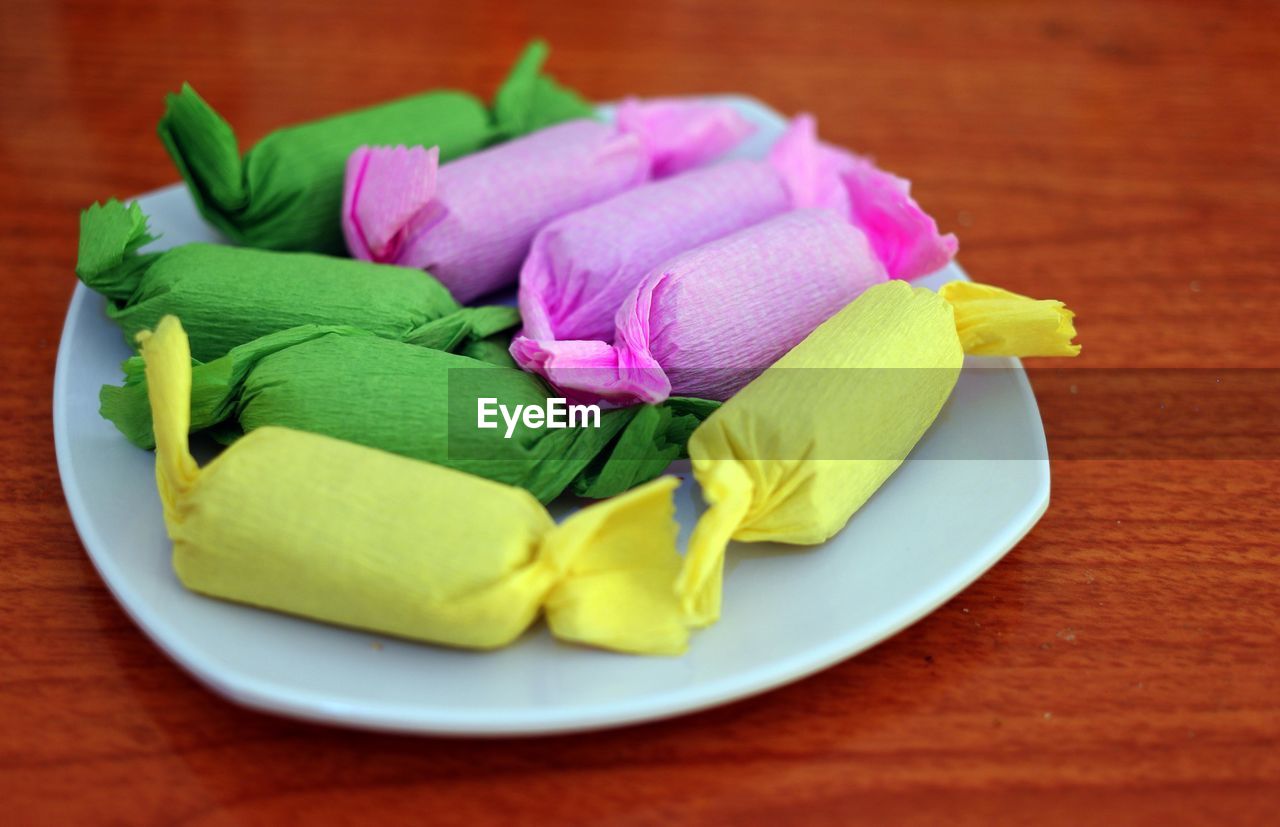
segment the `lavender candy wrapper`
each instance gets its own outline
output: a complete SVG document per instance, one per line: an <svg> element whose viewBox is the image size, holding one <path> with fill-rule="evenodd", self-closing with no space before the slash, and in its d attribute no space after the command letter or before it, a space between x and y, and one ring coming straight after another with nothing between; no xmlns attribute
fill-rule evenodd
<svg viewBox="0 0 1280 827"><path fill-rule="evenodd" d="M890 278L866 235L830 209L793 210L675 257L646 276L617 311L615 343L581 340L544 343L524 338L513 341L512 354L520 365L534 369L567 395L621 405L641 401L659 401L675 393L724 401L867 288Z"/></svg>
<svg viewBox="0 0 1280 827"><path fill-rule="evenodd" d="M752 127L728 106L699 102L627 102L620 107L614 125L587 119L566 122L438 167L438 153L421 147L360 147L348 161L342 220L348 247L357 258L430 270L463 303L513 283L536 232L555 219L649 181L694 168L724 153L749 133Z"/></svg>
<svg viewBox="0 0 1280 827"><path fill-rule="evenodd" d="M861 291L885 278L913 279L941 268L954 256L958 245L954 235L939 233L936 223L911 197L909 182L879 169L867 159L818 143L812 121L801 117L775 146L766 164L757 165L779 177L784 197L757 179L755 194L740 196L759 210L822 207L825 213L782 222L787 213L666 261L646 274L620 303L609 327L602 318L633 276L627 268L644 258L643 248L628 245L648 229L641 213L630 216L639 229L625 229L625 210L613 211L612 206L693 179L695 174L633 191L557 222L543 233L572 223L580 238L540 237L522 275L521 300L524 329L510 349L518 364L549 379L561 392L578 400L622 404L663 399L674 391L725 400ZM685 215L682 229L655 233L656 246L697 238L697 217ZM712 211L718 216L746 220L745 203L735 210L723 205ZM727 197L733 184L709 178L715 168L697 174L707 186L723 187ZM567 249L605 263L595 270L560 250ZM607 253L616 234L629 254L619 259ZM603 218L599 227L574 222L578 216Z"/></svg>
<svg viewBox="0 0 1280 827"><path fill-rule="evenodd" d="M519 275L519 304L524 327L521 335L535 340L586 339L613 340L615 312L632 289L653 268L680 253L793 209L824 206L847 213L848 195L837 172L852 163L852 156L818 143L813 117L803 114L795 119L764 160L731 160L636 188L554 220L537 234Z"/></svg>

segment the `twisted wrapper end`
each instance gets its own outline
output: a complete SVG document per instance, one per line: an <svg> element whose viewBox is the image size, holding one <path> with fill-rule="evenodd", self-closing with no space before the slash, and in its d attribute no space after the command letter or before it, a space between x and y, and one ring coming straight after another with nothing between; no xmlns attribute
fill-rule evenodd
<svg viewBox="0 0 1280 827"><path fill-rule="evenodd" d="M850 155L849 162L841 173L848 195L852 223L864 231L891 278L912 280L936 271L952 260L958 251L958 241L953 234L940 234L936 221L910 196L910 182L878 168L869 160Z"/></svg>
<svg viewBox="0 0 1280 827"><path fill-rule="evenodd" d="M180 91L166 96L166 109L157 127L159 137L188 186L201 214L223 232L238 242L244 242L245 238L238 225L238 220L251 201L236 135L228 123L189 84L184 83Z"/></svg>
<svg viewBox="0 0 1280 827"><path fill-rule="evenodd" d="M504 140L524 135L550 125L573 119L594 117L596 109L574 92L560 84L550 75L541 70L549 55L549 46L541 39L530 42L513 65L507 77L494 96L492 107L495 140Z"/></svg>
<svg viewBox="0 0 1280 827"><path fill-rule="evenodd" d="M136 336L145 364L156 449L156 478L169 532L172 538L175 525L181 522L183 498L196 482L201 472L189 450L188 439L191 411L192 366L188 339L177 317L165 316L153 332L143 331Z"/></svg>
<svg viewBox="0 0 1280 827"><path fill-rule="evenodd" d="M747 519L751 506L753 491L753 482L736 459L707 459L694 462L699 482L709 507L696 524L675 587L683 615L690 626L703 627L718 621L721 611L724 564L727 546L734 534Z"/></svg>
<svg viewBox="0 0 1280 827"><path fill-rule="evenodd" d="M828 208L847 218L850 214L850 193L841 174L842 170L857 160L855 156L821 143L818 139L816 121L812 115L804 113L793 118L787 129L770 150L767 161L776 170L788 192L792 209Z"/></svg>
<svg viewBox="0 0 1280 827"><path fill-rule="evenodd" d="M157 239L149 231L147 217L136 202L125 205L114 198L104 203L96 203L81 212L76 275L85 285L115 302L127 303L136 291L145 273L158 254L139 255L137 249Z"/></svg>
<svg viewBox="0 0 1280 827"><path fill-rule="evenodd" d="M555 388L573 401L619 407L640 403L658 404L667 399L672 391L670 380L661 366L648 352L632 348L626 344L614 345L598 340L536 340L520 335L513 340L510 351L517 364L524 369L541 375Z"/></svg>
<svg viewBox="0 0 1280 827"><path fill-rule="evenodd" d="M867 235L873 249L891 277L910 280L934 272L947 264L958 251L958 241L953 234L941 234L934 219L926 213L910 195L910 182L880 169L869 159L822 143L818 140L815 121L811 115L803 114L796 117L769 153L768 161L779 173L790 195L793 208L828 208L843 216Z"/></svg>
<svg viewBox="0 0 1280 827"><path fill-rule="evenodd" d="M1051 357L1075 357L1081 352L1081 345L1072 343L1077 334L1073 321L1075 314L1060 301L1035 299L986 284L956 281L944 285L938 292L953 308L957 331L965 354L978 356Z"/></svg>
<svg viewBox="0 0 1280 827"><path fill-rule="evenodd" d="M651 175L655 179L670 176L699 166L718 157L733 148L754 131L754 126L728 105L688 100L659 100L643 101L629 98L617 108L616 124L620 132L637 136L649 154Z"/></svg>
<svg viewBox="0 0 1280 827"><path fill-rule="evenodd" d="M439 160L439 147L379 147L361 146L352 152L347 162L342 213L342 228L349 250L354 258L382 263L395 263L404 244L410 237L436 221L444 214L439 204L434 201Z"/></svg>
<svg viewBox="0 0 1280 827"><path fill-rule="evenodd" d="M673 495L679 479L669 476L654 480L627 493L582 509L551 531L544 539L540 552L562 575L545 600L544 608L550 630L560 639L626 652L674 655L684 652L690 635L671 588L681 563L676 548L677 528Z"/></svg>

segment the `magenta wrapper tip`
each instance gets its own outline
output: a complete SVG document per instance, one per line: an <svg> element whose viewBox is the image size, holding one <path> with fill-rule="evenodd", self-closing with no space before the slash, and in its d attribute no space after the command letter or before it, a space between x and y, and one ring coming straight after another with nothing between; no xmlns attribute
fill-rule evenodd
<svg viewBox="0 0 1280 827"><path fill-rule="evenodd" d="M346 174L348 185L344 192L343 227L349 249L354 257L383 263L395 261L407 234L422 226L429 216L423 213L434 197L439 159L439 147L396 147L378 148L363 146L356 149L348 159Z"/></svg>

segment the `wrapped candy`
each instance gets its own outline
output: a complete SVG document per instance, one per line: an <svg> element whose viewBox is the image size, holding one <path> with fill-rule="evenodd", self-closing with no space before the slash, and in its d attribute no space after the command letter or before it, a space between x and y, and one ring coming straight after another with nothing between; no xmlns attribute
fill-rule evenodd
<svg viewBox="0 0 1280 827"><path fill-rule="evenodd" d="M832 208L792 210L676 256L650 271L623 301L616 313L613 340L541 340L521 336L512 343L512 355L521 366L541 374L566 395L618 404L660 401L673 393L724 401L866 288L892 277L913 278L942 266L956 251L955 237L939 235L933 221L916 206L900 181L849 155L850 166L839 171L851 204L871 200L843 215Z"/></svg>
<svg viewBox="0 0 1280 827"><path fill-rule="evenodd" d="M652 180L691 169L724 153L749 133L751 126L727 105L691 101L626 102L620 107L613 125L589 119L569 121L439 167L436 147L360 147L349 158L342 218L349 250L357 258L430 270L462 303L513 283L534 235L551 220Z"/></svg>
<svg viewBox="0 0 1280 827"><path fill-rule="evenodd" d="M339 216L345 163L353 148L366 143L438 145L444 159L460 156L501 140L521 135L564 120L589 116L593 108L539 70L547 55L546 45L536 41L528 46L495 97L492 112L473 96L457 91L435 91L275 131L241 156L231 127L187 85L169 98L157 131L203 216L237 243L253 247L333 253L344 252Z"/></svg>
<svg viewBox="0 0 1280 827"><path fill-rule="evenodd" d="M1057 301L1037 301L989 286L954 281L935 293L894 281L870 289L822 325L714 413L695 432L688 445L695 473L709 507L694 529L677 586L685 616L695 625L710 623L719 616L724 552L729 539L817 545L834 535L899 466L932 423L955 386L965 353L1013 356L1075 356L1073 314Z"/></svg>
<svg viewBox="0 0 1280 827"><path fill-rule="evenodd" d="M586 508L557 526L543 507L527 492L445 468L311 433L273 427L256 430L200 469L188 449L191 357L179 322L166 316L153 334L140 334L156 436L156 477L178 578L188 588L199 593L333 623L422 641L485 649L510 644L544 612L552 633L565 640L636 653L677 654L685 648L688 634L671 587L678 566L672 478L658 479L621 497Z"/></svg>
<svg viewBox="0 0 1280 827"><path fill-rule="evenodd" d="M303 253L283 253L209 244L187 244L162 252L140 254L137 249L152 240L142 209L113 200L82 212L77 275L86 285L107 297L107 313L122 326L130 343L139 331L152 328L164 315L178 315L189 328L193 353L204 362L269 333L309 323L353 325L384 337L445 350L465 348L518 322L518 313L510 307L462 308L434 278L420 271Z"/></svg>
<svg viewBox="0 0 1280 827"><path fill-rule="evenodd" d="M612 339L616 311L628 294L650 270L675 255L792 209L825 206L847 213L849 199L836 171L854 161L853 157L818 143L813 118L804 114L796 118L765 160L731 160L635 188L552 221L537 234L519 274L519 301L524 337L542 342L564 339Z"/></svg>
<svg viewBox="0 0 1280 827"><path fill-rule="evenodd" d="M656 477L683 454L688 437L717 404L676 398L661 406L641 406L595 413L561 407L556 428L546 420L534 425L515 413L528 409L549 411L548 389L540 379L514 367L498 367L461 356L383 339L357 329L309 325L282 331L233 349L225 357L193 367L190 425L193 431L211 430L223 442L271 425L313 432L453 468L526 489L546 503L570 487L581 496L600 498L616 494ZM102 412L132 443L150 449L154 440L143 362L137 356L125 362L126 385L102 388ZM492 428L478 428L481 399L484 403Z"/></svg>

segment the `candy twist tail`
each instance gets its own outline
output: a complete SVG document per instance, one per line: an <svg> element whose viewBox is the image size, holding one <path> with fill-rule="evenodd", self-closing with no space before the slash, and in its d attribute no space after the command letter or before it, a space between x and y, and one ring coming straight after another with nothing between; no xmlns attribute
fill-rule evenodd
<svg viewBox="0 0 1280 827"><path fill-rule="evenodd" d="M616 124L619 132L634 135L641 141L649 156L651 176L656 179L665 177L697 167L729 151L754 131L754 126L732 108L721 103L674 99L643 101L629 98L617 107Z"/></svg>
<svg viewBox="0 0 1280 827"><path fill-rule="evenodd" d="M520 314L516 308L502 305L464 307L452 313L417 327L406 336L404 342L443 351L456 352L463 343L480 341L512 328L520 323Z"/></svg>
<svg viewBox="0 0 1280 827"><path fill-rule="evenodd" d="M146 218L138 204L132 203L127 206L112 198L104 204L95 203L80 214L80 233L76 273L80 280L95 291L118 303L127 303L136 291L148 267L158 257L158 253L139 255L136 250L156 239L149 232Z"/></svg>
<svg viewBox="0 0 1280 827"><path fill-rule="evenodd" d="M368 337L374 335L356 328L344 326L301 325L270 334L236 347L223 356L206 363L192 360L187 372L186 384L189 401L184 421L191 431L201 431L212 428L232 418L241 402L244 383L249 374L263 359L288 348L329 335ZM125 378L123 386L105 385L100 392L100 415L111 421L130 442L143 449L158 447L155 440L157 431L152 416L154 397L149 401L150 370L144 357L131 357L123 363ZM232 422L233 428L225 429L217 438L229 441L240 435L239 427Z"/></svg>
<svg viewBox="0 0 1280 827"><path fill-rule="evenodd" d="M350 155L345 172L342 223L348 249L355 258L382 263L396 263L403 244L444 217L445 211L434 201L439 160L439 147L382 147L360 146Z"/></svg>
<svg viewBox="0 0 1280 827"><path fill-rule="evenodd" d="M638 405L631 419L621 431L572 482L572 491L577 496L595 499L612 497L629 490L660 474L675 460L687 457L688 440L695 429L720 406L720 402L684 397L670 397L661 405Z"/></svg>
<svg viewBox="0 0 1280 827"><path fill-rule="evenodd" d="M710 506L697 523L689 542L689 548L675 586L683 614L690 626L701 627L714 623L720 617L725 553L728 543L751 512L754 490L752 479L738 463L726 461L710 464L707 472L699 476L705 498Z"/></svg>
<svg viewBox="0 0 1280 827"><path fill-rule="evenodd" d="M595 109L575 93L556 82L553 77L541 71L549 53L548 45L542 40L535 40L528 45L514 64L508 76L495 95L492 107L496 140L504 140L533 132L540 128L571 119L593 117Z"/></svg>
<svg viewBox="0 0 1280 827"><path fill-rule="evenodd" d="M558 571L558 581L543 604L549 628L557 638L621 651L654 654L681 654L687 646L689 631L673 598L672 585L681 562L676 552L677 527L672 493L679 483L677 477L660 477L627 493L582 509L557 526L541 541L540 562Z"/></svg>
<svg viewBox="0 0 1280 827"><path fill-rule="evenodd" d="M198 95L189 84L184 83L180 92L166 96L166 110L157 127L160 138L185 181L202 215L232 239L241 242L245 239L232 218L249 205L250 197L245 181L238 142L230 125Z"/></svg>
<svg viewBox="0 0 1280 827"><path fill-rule="evenodd" d="M938 292L954 309L957 332L966 354L981 356L1050 357L1074 357L1080 353L1081 345L1072 343L1076 333L1073 321L1075 314L1058 300L1038 300L989 285L958 281L945 284Z"/></svg>
<svg viewBox="0 0 1280 827"><path fill-rule="evenodd" d="M866 158L851 158L841 174L848 192L849 207L852 223L864 231L891 278L912 280L936 271L946 265L957 254L958 242L953 234L941 234L935 220L919 206L910 193L910 181L879 169Z"/></svg>
<svg viewBox="0 0 1280 827"><path fill-rule="evenodd" d="M174 525L181 520L179 503L199 478L199 469L189 450L188 439L192 371L189 344L182 326L174 316L163 318L154 333L145 331L137 335L145 365L156 445L156 478L168 525Z"/></svg>

